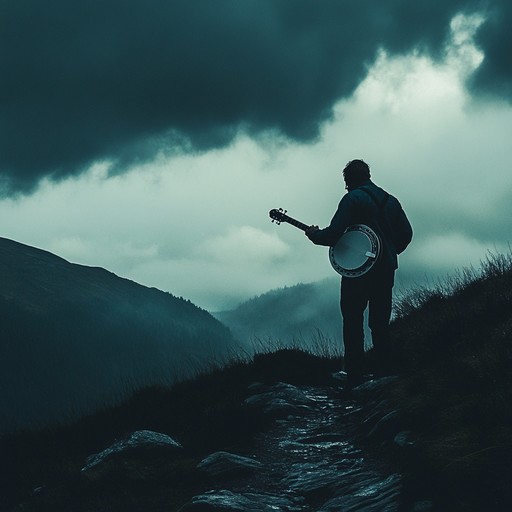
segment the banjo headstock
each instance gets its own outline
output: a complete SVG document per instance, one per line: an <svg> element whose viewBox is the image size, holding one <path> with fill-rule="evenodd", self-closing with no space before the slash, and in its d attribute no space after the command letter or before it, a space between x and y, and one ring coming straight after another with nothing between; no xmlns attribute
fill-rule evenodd
<svg viewBox="0 0 512 512"><path fill-rule="evenodd" d="M270 210L269 215L274 223L280 224L284 222L288 223L304 231L308 229L307 225L287 215L287 210L284 210L281 208L275 209Z"/></svg>
<svg viewBox="0 0 512 512"><path fill-rule="evenodd" d="M269 215L273 222L280 224L283 222L287 222L288 218L287 214L286 216L287 211L281 208L277 209L274 209L270 210Z"/></svg>

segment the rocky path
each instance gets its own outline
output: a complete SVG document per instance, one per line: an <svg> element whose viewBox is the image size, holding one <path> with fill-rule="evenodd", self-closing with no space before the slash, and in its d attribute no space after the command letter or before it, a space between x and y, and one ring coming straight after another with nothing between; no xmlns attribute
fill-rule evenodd
<svg viewBox="0 0 512 512"><path fill-rule="evenodd" d="M273 418L273 427L259 435L248 454L237 454L222 452L212 454L200 463L201 470L220 482L209 491L194 497L182 510L187 511L240 511L244 512L279 511L352 512L356 511L389 512L397 510L401 485L401 477L382 464L367 457L353 442L365 414L358 400L343 397L338 388L297 387L283 383L270 387L253 385L252 394L246 401L245 405Z"/></svg>

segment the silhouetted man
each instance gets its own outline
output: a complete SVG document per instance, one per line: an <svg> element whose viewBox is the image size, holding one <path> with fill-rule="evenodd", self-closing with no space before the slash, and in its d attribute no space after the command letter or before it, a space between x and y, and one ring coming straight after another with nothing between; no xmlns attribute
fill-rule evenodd
<svg viewBox="0 0 512 512"><path fill-rule="evenodd" d="M369 166L362 160L351 160L342 171L347 191L341 200L329 226L324 229L312 225L305 231L309 239L317 245L334 246L347 228L355 224L365 224L374 230L381 239L381 253L376 263L367 273L357 277L342 277L341 290L341 309L343 320L343 336L345 351L345 369L348 375L348 386L353 387L363 382L364 364L364 312L369 305L369 326L371 330L374 348L378 361L376 371L382 375L388 373L390 362L389 327L392 305L392 290L394 283L394 275L398 265L397 255L404 251L412 239L412 228L398 200L371 181Z"/></svg>

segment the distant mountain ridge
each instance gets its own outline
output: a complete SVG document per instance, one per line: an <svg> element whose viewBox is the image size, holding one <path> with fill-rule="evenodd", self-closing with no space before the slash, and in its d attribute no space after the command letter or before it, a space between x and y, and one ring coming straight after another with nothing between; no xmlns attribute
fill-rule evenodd
<svg viewBox="0 0 512 512"><path fill-rule="evenodd" d="M49 252L0 237L0 429L26 425L52 423L119 400L138 387L155 383L169 383L191 375L202 366L226 357L236 347L230 331L206 311L183 299L120 277L102 268L74 264Z"/></svg>
<svg viewBox="0 0 512 512"><path fill-rule="evenodd" d="M255 342L289 344L297 345L307 349L315 346L319 342L319 337L323 338L323 342L327 341L333 346L341 349L341 316L339 306L340 281L336 278L316 282L296 285L273 290L244 302L233 310L213 313L215 317L228 326L236 338L250 348Z"/></svg>

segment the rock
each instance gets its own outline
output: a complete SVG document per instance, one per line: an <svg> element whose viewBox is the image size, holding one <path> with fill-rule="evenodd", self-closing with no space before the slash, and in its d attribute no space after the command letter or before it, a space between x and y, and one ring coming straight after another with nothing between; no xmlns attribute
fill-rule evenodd
<svg viewBox="0 0 512 512"><path fill-rule="evenodd" d="M413 505L412 512L429 512L433 510L434 510L434 504L432 501L428 500L425 500L417 502Z"/></svg>
<svg viewBox="0 0 512 512"><path fill-rule="evenodd" d="M357 512L361 511L368 512L394 512L398 510L398 498L401 488L401 479L398 474L393 474L383 480L380 478L370 477L365 483L364 479L360 479L358 484L342 491L338 496L330 500L321 507L319 512Z"/></svg>
<svg viewBox="0 0 512 512"><path fill-rule="evenodd" d="M248 386L248 390L251 391L259 391L265 388L265 384L262 383L257 381L252 383Z"/></svg>
<svg viewBox="0 0 512 512"><path fill-rule="evenodd" d="M393 407L390 400L383 400L376 403L371 402L365 406L365 410L370 410L366 415L362 421L362 424L370 428L381 419L385 415L393 410Z"/></svg>
<svg viewBox="0 0 512 512"><path fill-rule="evenodd" d="M296 415L302 415L311 411L316 404L315 400L311 398L302 390L292 385L284 383L279 383L264 392L250 396L244 402L244 406L254 409L259 409L265 414L275 418L279 418Z"/></svg>
<svg viewBox="0 0 512 512"><path fill-rule="evenodd" d="M387 385L392 382L398 380L399 376L385 376L387 377L382 377L365 382L354 388L353 388L352 392L357 395L366 394L371 392L372 393L379 390Z"/></svg>
<svg viewBox="0 0 512 512"><path fill-rule="evenodd" d="M115 443L101 452L87 457L85 465L80 471L88 477L96 478L116 468L116 461L123 460L123 464L119 464L119 468L127 469L134 461L139 458L143 458L149 455L154 455L155 451L167 453L182 449L182 445L169 436L161 433L147 430L142 430L134 432L126 438Z"/></svg>
<svg viewBox="0 0 512 512"><path fill-rule="evenodd" d="M341 370L342 371L335 372L331 374L331 377L336 381L342 384L347 384L348 379L348 375L345 371Z"/></svg>
<svg viewBox="0 0 512 512"><path fill-rule="evenodd" d="M292 490L301 496L333 494L342 480L346 475L350 475L354 470L341 471L335 467L320 467L314 464L303 463L293 465L289 470L288 475L281 481L287 488Z"/></svg>
<svg viewBox="0 0 512 512"><path fill-rule="evenodd" d="M331 377L335 382L340 384L344 386L348 386L348 373L343 370L337 372L331 373ZM362 381L363 381L361 385L362 385L368 381L372 381L375 379L374 378L373 374L364 374L363 377Z"/></svg>
<svg viewBox="0 0 512 512"><path fill-rule="evenodd" d="M367 436L368 439L374 441L382 441L388 439L394 438L394 437L399 429L399 423L400 419L398 411L393 410L382 417L375 425L371 430Z"/></svg>
<svg viewBox="0 0 512 512"><path fill-rule="evenodd" d="M333 433L322 433L312 436L302 437L296 440L297 442L317 446L344 446L348 444L345 434Z"/></svg>
<svg viewBox="0 0 512 512"><path fill-rule="evenodd" d="M414 446L415 442L411 439L412 435L412 431L401 431L395 436L393 441L395 445L399 447L400 448L409 448Z"/></svg>
<svg viewBox="0 0 512 512"><path fill-rule="evenodd" d="M181 508L178 512L263 512L277 511L298 512L304 510L302 498L291 496L278 496L270 494L246 492L248 493L238 493L226 490L219 491L211 491L195 497L187 504Z"/></svg>
<svg viewBox="0 0 512 512"><path fill-rule="evenodd" d="M280 398L274 398L263 409L266 414L274 418L281 418L285 417L294 416L307 413L310 410L307 406L291 404L285 400Z"/></svg>
<svg viewBox="0 0 512 512"><path fill-rule="evenodd" d="M230 475L230 474L251 473L261 469L265 466L260 462L254 459L222 451L211 454L200 462L197 468L205 472L214 477Z"/></svg>

